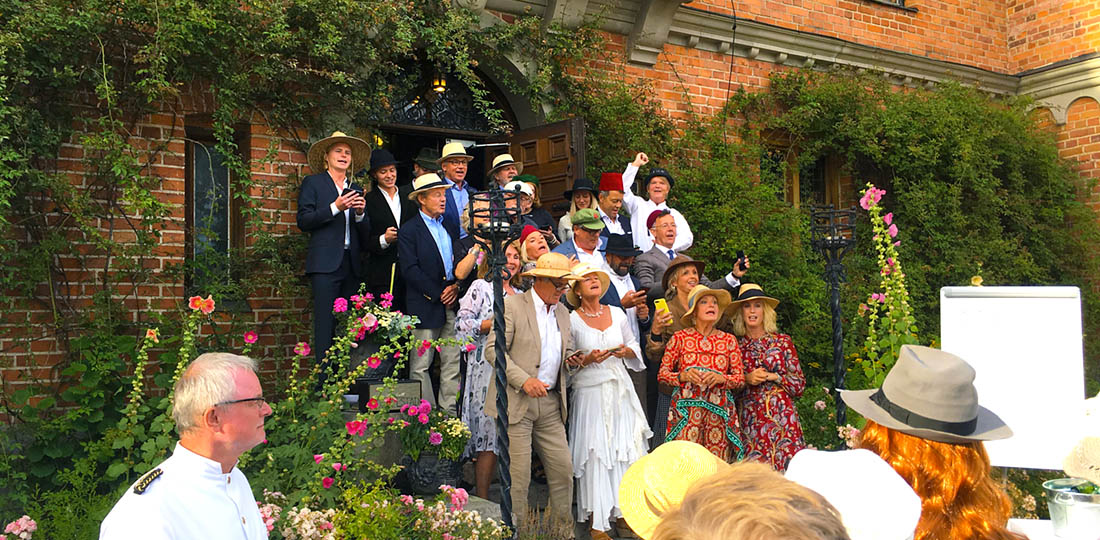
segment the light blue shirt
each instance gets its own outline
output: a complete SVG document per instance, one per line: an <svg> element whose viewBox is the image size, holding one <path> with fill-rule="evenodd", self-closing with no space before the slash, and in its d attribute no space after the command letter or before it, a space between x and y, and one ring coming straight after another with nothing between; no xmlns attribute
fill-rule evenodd
<svg viewBox="0 0 1100 540"><path fill-rule="evenodd" d="M457 207L458 212L457 213L460 218L460 238L464 238L468 234L461 226L461 215L468 210L469 198L469 193L465 188L466 184L465 181L462 188L457 187L457 184L448 178L444 178L444 181L451 187L447 188L450 190Z"/></svg>
<svg viewBox="0 0 1100 540"><path fill-rule="evenodd" d="M451 239L443 224L443 216L432 218L420 210L420 216L423 219L435 241L436 246L443 261L447 281L454 280L453 267L453 248Z"/></svg>

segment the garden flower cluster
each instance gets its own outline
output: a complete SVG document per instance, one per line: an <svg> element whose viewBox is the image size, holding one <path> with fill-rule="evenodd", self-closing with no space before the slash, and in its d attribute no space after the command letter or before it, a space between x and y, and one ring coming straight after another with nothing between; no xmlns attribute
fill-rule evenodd
<svg viewBox="0 0 1100 540"><path fill-rule="evenodd" d="M30 540L33 534L37 529L37 523L27 515L24 515L16 520L7 524L4 530L5 535L0 535L0 540L8 540L8 534L14 535L12 539L18 538L24 540Z"/></svg>

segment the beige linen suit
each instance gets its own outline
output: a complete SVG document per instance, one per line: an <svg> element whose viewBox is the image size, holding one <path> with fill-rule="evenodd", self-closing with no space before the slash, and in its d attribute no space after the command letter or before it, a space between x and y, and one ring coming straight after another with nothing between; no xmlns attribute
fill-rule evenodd
<svg viewBox="0 0 1100 540"><path fill-rule="evenodd" d="M570 519L573 494L572 463L565 430L567 414L566 379L566 358L574 352L568 310L561 304L555 304L553 311L561 337L561 363L556 386L545 397L531 398L521 388L529 378L537 377L541 359L542 339L535 313L534 290L505 298L505 351L508 406L510 471L512 483L511 493L515 523L524 523L527 514L532 448L537 451L546 471L551 507L561 520ZM494 377L489 386L485 409L488 416L496 418L496 386ZM486 358L495 363L495 348L496 335L493 331L489 336L485 351Z"/></svg>

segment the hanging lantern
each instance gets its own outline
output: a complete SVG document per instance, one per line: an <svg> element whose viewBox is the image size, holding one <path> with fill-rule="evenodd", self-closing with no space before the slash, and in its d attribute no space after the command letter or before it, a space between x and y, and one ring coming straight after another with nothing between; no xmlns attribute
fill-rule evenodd
<svg viewBox="0 0 1100 540"><path fill-rule="evenodd" d="M436 73L432 80L431 86L433 91L441 94L446 91L447 82L445 76L439 73Z"/></svg>

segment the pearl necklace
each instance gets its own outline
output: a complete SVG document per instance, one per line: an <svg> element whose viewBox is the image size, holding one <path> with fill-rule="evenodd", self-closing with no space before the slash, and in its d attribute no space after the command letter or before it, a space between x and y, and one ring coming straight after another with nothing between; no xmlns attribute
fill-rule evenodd
<svg viewBox="0 0 1100 540"><path fill-rule="evenodd" d="M589 314L585 309L578 307L578 311L583 315L590 318L594 318L602 316L604 312L604 306L601 304L598 312L594 314Z"/></svg>

